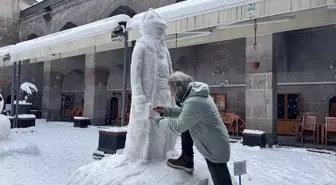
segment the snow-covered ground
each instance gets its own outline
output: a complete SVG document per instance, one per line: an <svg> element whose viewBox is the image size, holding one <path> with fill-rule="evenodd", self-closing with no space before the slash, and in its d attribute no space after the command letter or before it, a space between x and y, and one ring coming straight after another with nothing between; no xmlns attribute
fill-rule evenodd
<svg viewBox="0 0 336 185"><path fill-rule="evenodd" d="M94 127L90 127L86 129L74 128L72 123L59 123L51 122L47 123L43 120L37 120L37 127L33 130L36 132L29 132L33 129L16 129L12 132L10 141L4 142L0 142L0 185L64 185L66 182L68 177L79 167L94 161L91 154L96 150L98 141L98 129Z"/></svg>
<svg viewBox="0 0 336 185"><path fill-rule="evenodd" d="M11 140L0 142L0 185L64 185L72 173L81 166L88 164L94 161L91 154L96 150L98 142L98 128L90 127L86 129L76 128L70 123L59 123L51 122L47 123L43 120L39 120L35 129L16 129L12 131ZM230 171L233 172L233 161L247 160L247 175L242 176L242 184L245 185L314 185L336 185L336 155L322 154L309 152L304 149L286 149L282 148L262 149L255 147L245 147L238 143L231 144L232 150L232 156L229 165ZM206 171L206 165L199 153L195 153L197 167ZM180 149L180 141L178 141L177 149Z"/></svg>

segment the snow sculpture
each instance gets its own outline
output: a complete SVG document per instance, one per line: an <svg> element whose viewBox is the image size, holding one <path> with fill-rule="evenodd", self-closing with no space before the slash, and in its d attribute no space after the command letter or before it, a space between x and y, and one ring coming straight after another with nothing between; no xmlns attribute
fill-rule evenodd
<svg viewBox="0 0 336 185"><path fill-rule="evenodd" d="M168 167L164 161L168 157L166 152L173 155L175 150L176 136L170 133L159 130L151 123L149 119L145 119L135 116L140 112L144 114L146 108L149 102L153 106L162 105L166 105L174 103L167 83L167 79L172 70L172 66L169 53L165 45L164 38L164 32L167 27L166 23L156 12L149 10L144 16L140 29L142 36L137 42L133 52L131 68L132 106L130 116L130 122L127 129L126 145L122 154L116 154L80 168L69 178L67 185L113 185L117 184L124 185L132 185L136 184L147 185L208 185L208 181L209 173L206 169L206 164L195 163L196 169L193 176L183 171ZM180 145L177 149L180 150Z"/></svg>
<svg viewBox="0 0 336 185"><path fill-rule="evenodd" d="M0 141L5 140L7 140L9 138L10 134L11 125L10 121L5 115L1 114L0 115ZM1 94L0 95L0 112L2 112L4 104L4 100Z"/></svg>
<svg viewBox="0 0 336 185"><path fill-rule="evenodd" d="M172 64L169 52L165 44L164 38L164 34L167 28L166 22L162 19L160 15L153 10L149 10L144 16L140 28L141 37L137 41L132 55L131 72L132 104L130 115L130 119L124 152L125 155L131 160L164 160L168 151L173 151L176 141L176 136L171 133L162 131L152 124L150 119L137 119L135 116L136 113L143 112L146 103L150 103L152 106L165 105L171 105L173 102L170 90L168 84L168 78L172 71Z"/></svg>

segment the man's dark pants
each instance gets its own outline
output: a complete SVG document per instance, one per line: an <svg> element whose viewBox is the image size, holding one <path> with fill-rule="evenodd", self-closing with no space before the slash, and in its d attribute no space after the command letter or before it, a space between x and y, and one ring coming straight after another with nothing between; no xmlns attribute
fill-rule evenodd
<svg viewBox="0 0 336 185"><path fill-rule="evenodd" d="M214 183L214 185L232 185L231 177L226 163L213 163L206 159L207 164ZM181 134L182 146L182 154L185 158L192 159L194 154L193 151L193 141L190 134L189 130L186 131Z"/></svg>

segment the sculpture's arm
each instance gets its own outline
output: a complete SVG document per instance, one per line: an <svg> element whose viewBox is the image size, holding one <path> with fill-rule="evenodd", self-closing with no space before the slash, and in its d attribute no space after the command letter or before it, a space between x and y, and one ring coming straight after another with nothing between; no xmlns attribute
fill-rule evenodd
<svg viewBox="0 0 336 185"><path fill-rule="evenodd" d="M172 62L170 53L168 49L167 49L166 53L167 51L167 57L169 69L169 75L173 73Z"/></svg>
<svg viewBox="0 0 336 185"><path fill-rule="evenodd" d="M135 105L143 104L146 102L146 98L144 94L142 82L142 75L144 60L144 51L140 46L134 48L132 56L132 60L130 69L131 75L130 73L131 78L132 98L132 104Z"/></svg>
<svg viewBox="0 0 336 185"><path fill-rule="evenodd" d="M202 112L201 112L199 107L195 101L191 100L189 101L184 103L184 105L180 114L177 119L168 118L160 119L158 123L157 124L158 127L164 130L170 131L176 133L182 133L188 130L201 120L202 116Z"/></svg>

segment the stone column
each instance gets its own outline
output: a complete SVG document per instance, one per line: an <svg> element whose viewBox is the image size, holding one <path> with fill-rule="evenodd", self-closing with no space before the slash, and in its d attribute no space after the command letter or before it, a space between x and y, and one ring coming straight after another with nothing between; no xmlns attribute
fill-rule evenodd
<svg viewBox="0 0 336 185"><path fill-rule="evenodd" d="M254 37L246 38L246 128L248 129L261 130L266 132L267 136L267 143L272 145L277 142L277 74L275 62L273 59L274 45L273 34L266 34L268 35L257 36L257 52L255 52L254 47ZM253 69L251 63L255 61L259 61L260 65L258 69Z"/></svg>
<svg viewBox="0 0 336 185"><path fill-rule="evenodd" d="M84 104L84 116L90 118L92 125L105 125L106 104L107 100L106 95L107 91L106 84L108 72L105 70L96 66L96 54L86 54L85 63L85 81Z"/></svg>
<svg viewBox="0 0 336 185"><path fill-rule="evenodd" d="M42 117L50 121L53 121L60 120L61 102L61 94L63 76L52 71L52 65L51 61L45 61L43 65L43 72L44 77L43 75L44 82L43 80L42 111Z"/></svg>

